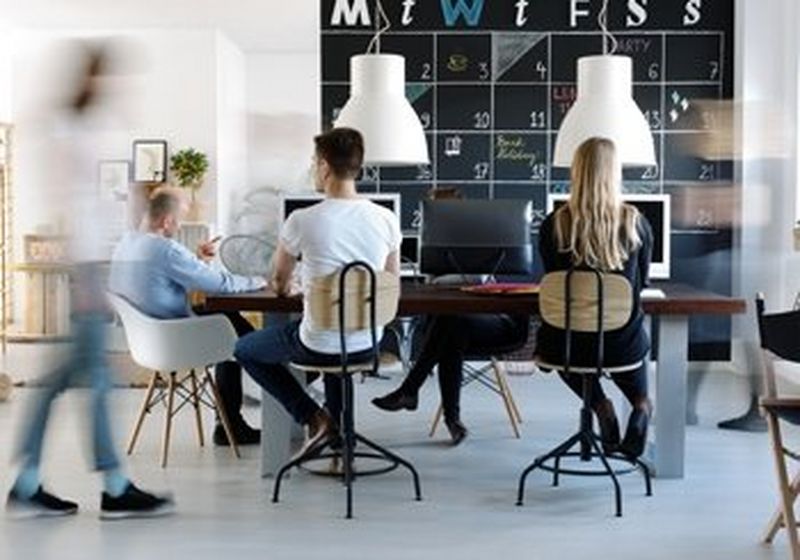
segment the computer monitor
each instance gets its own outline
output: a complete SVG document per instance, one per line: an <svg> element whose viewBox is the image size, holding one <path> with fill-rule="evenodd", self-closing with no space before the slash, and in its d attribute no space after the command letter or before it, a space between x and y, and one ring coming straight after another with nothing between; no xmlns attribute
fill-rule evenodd
<svg viewBox="0 0 800 560"><path fill-rule="evenodd" d="M650 277L656 279L668 279L670 275L670 248L671 216L670 195L662 194L623 194L622 197L624 201L635 206L646 217L652 228L654 239L650 270ZM570 194L550 194L547 198L547 212L550 213L568 200Z"/></svg>
<svg viewBox="0 0 800 560"><path fill-rule="evenodd" d="M525 275L533 273L533 248L531 240L532 202L516 200L423 200L421 204L422 225L420 239L420 271L424 274L442 275L447 274L486 274Z"/></svg>
<svg viewBox="0 0 800 560"><path fill-rule="evenodd" d="M406 267L417 267L419 260L419 237L415 235L404 235L401 246L400 256L401 258L401 266Z"/></svg>
<svg viewBox="0 0 800 560"><path fill-rule="evenodd" d="M290 214L296 210L306 208L322 201L325 197L321 194L316 194L309 193L305 194L287 194L281 198L281 223L286 220ZM366 193L359 195L392 211L399 218L401 209L400 202L400 194L396 193Z"/></svg>

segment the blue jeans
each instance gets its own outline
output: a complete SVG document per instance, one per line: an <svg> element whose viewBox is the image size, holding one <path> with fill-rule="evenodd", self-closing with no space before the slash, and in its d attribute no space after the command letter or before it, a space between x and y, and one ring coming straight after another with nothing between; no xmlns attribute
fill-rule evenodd
<svg viewBox="0 0 800 560"><path fill-rule="evenodd" d="M255 381L266 391L282 404L287 411L298 423L305 424L321 408L307 393L303 387L290 372L285 364L289 362L322 365L338 365L340 360L339 355L324 354L312 351L302 344L299 337L299 320L284 324L276 324L246 335L238 340L234 354L235 358ZM337 375L324 375L326 407L333 418L340 418L342 398L341 381ZM373 355L372 349L349 355L350 362L361 361L369 361Z"/></svg>
<svg viewBox="0 0 800 560"><path fill-rule="evenodd" d="M107 397L112 385L111 372L105 357L105 326L107 315L98 312L74 314L71 326L71 345L66 360L45 378L43 394L30 405L26 423L19 442L18 455L23 468L36 467L40 464L44 436L52 404L58 395L71 386L87 381L91 389L90 407L91 411L94 464L95 469L104 471L119 468L119 462L110 427Z"/></svg>

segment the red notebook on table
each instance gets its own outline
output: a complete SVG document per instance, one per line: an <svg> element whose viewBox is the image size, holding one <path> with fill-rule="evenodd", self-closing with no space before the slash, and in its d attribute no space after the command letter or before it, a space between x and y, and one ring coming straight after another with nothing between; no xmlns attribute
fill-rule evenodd
<svg viewBox="0 0 800 560"><path fill-rule="evenodd" d="M539 284L535 283L491 283L471 286L462 286L460 290L466 292L478 294L503 295L517 295L536 294L539 290Z"/></svg>

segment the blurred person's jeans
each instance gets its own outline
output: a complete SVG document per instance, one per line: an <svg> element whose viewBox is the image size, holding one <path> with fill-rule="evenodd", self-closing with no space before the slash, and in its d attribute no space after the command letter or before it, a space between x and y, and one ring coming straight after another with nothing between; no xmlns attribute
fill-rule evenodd
<svg viewBox="0 0 800 560"><path fill-rule="evenodd" d="M91 393L89 406L92 424L92 446L95 469L103 471L119 468L119 459L113 442L108 407L108 393L112 386L112 373L105 357L105 332L108 315L101 312L89 312L73 315L71 326L71 339L68 355L63 362L44 379L44 388L30 406L20 441L17 455L23 468L39 466L41 458L43 441L52 405L57 396L68 388L88 383Z"/></svg>

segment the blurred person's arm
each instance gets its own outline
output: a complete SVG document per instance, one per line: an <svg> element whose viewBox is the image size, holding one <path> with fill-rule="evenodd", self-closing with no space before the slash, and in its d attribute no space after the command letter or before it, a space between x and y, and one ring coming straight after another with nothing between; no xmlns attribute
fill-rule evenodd
<svg viewBox="0 0 800 560"><path fill-rule="evenodd" d="M266 287L266 279L261 277L249 277L236 275L226 271L212 268L186 249L175 242L166 252L164 266L167 272L168 277L179 284L187 291L200 291L214 293L229 293L253 291Z"/></svg>

